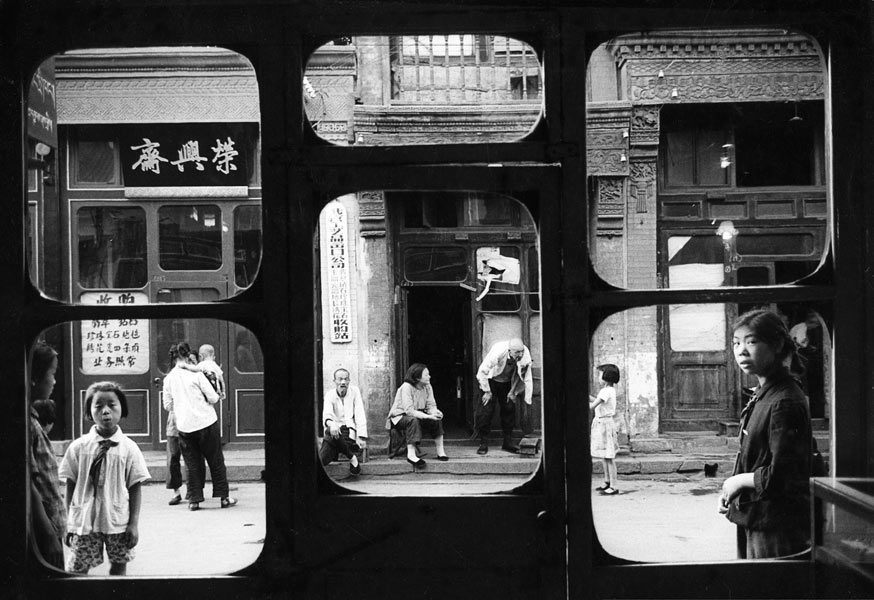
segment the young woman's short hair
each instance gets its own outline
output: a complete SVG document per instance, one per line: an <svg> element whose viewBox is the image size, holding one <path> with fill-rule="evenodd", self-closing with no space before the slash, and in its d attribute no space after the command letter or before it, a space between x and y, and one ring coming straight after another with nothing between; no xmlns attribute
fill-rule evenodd
<svg viewBox="0 0 874 600"><path fill-rule="evenodd" d="M54 348L43 341L37 341L33 348L30 371L30 377L31 381L39 381L43 379L58 355L57 351Z"/></svg>
<svg viewBox="0 0 874 600"><path fill-rule="evenodd" d="M777 358L782 363L790 356L789 370L795 375L803 375L805 368L804 360L796 353L796 346L782 317L773 311L765 309L754 309L741 314L734 322L732 332L742 327L747 327L773 349Z"/></svg>
<svg viewBox="0 0 874 600"><path fill-rule="evenodd" d="M428 367L422 363L413 363L407 370L404 377L404 382L409 383L412 385L416 385L421 379L422 373Z"/></svg>
<svg viewBox="0 0 874 600"><path fill-rule="evenodd" d="M609 383L615 384L620 381L620 373L619 369L615 364L609 363L601 364L597 368L602 374L603 380Z"/></svg>
<svg viewBox="0 0 874 600"><path fill-rule="evenodd" d="M121 387L118 383L110 381L103 381L93 383L87 388L84 403L84 413L91 421L91 406L94 396L99 392L111 392L115 394L121 407L121 417L124 418L128 416L128 406L126 397Z"/></svg>

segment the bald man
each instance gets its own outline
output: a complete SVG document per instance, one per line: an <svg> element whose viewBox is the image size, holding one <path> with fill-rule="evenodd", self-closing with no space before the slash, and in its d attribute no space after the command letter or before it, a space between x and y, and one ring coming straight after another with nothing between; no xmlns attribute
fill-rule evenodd
<svg viewBox="0 0 874 600"><path fill-rule="evenodd" d="M518 453L518 447L512 442L512 432L515 422L515 403L521 398L527 405L531 405L533 393L533 380L531 372L532 361L530 351L518 337L509 340L496 342L490 349L480 365L476 375L482 394L481 401L475 409L474 428L480 443L477 453L483 455L488 452L488 438L495 405L499 407L503 438L502 450L512 453Z"/></svg>

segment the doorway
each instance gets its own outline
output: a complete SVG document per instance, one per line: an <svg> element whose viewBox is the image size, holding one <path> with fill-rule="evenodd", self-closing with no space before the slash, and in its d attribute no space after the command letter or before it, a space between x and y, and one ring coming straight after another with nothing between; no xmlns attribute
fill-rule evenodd
<svg viewBox="0 0 874 600"><path fill-rule="evenodd" d="M470 292L458 286L413 286L408 289L407 300L407 365L420 361L428 366L432 378L431 382L438 406L444 412L444 428L447 438L452 438L453 434L466 437L472 429L473 415L468 401L473 373L471 364L470 325Z"/></svg>

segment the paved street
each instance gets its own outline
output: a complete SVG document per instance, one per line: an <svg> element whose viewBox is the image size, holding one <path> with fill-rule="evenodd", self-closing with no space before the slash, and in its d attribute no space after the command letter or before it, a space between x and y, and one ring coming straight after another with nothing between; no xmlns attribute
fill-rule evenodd
<svg viewBox="0 0 874 600"><path fill-rule="evenodd" d="M207 498L198 512L189 511L185 502L173 507L166 504L172 494L161 484L144 485L140 524L140 541L136 549L137 556L128 566L128 575L193 575L226 574L251 564L260 553L265 535L264 483L231 483L231 495L239 500L239 505L224 510L220 508L218 499ZM108 575L109 567L107 560L90 573L96 575ZM206 484L205 495L211 493L210 485Z"/></svg>
<svg viewBox="0 0 874 600"><path fill-rule="evenodd" d="M657 481L640 478L624 478L620 475L618 486L620 494L615 496L604 496L593 490L593 510L596 532L603 546L610 554L635 561L654 562L724 561L736 559L735 526L717 511L717 498L723 478L705 478L700 475L686 477L679 475ZM593 487L601 484L600 480L594 479Z"/></svg>
<svg viewBox="0 0 874 600"><path fill-rule="evenodd" d="M658 481L642 478L622 478L617 496L603 496L593 491L594 516L597 534L607 551L617 556L638 561L721 561L735 559L734 526L716 511L718 489L722 479L678 476ZM166 505L170 494L160 483L144 486L140 542L137 548L137 557L128 566L129 575L194 575L230 573L249 564L259 556L265 534L264 483L241 483L232 485L232 494L240 500L238 506L223 510L219 508L218 500L208 499L197 512L190 512L185 503L173 507ZM438 487L417 478L406 486L395 480L381 492L427 493L439 487L445 493L454 483L445 481ZM108 575L108 562L91 571L95 575Z"/></svg>

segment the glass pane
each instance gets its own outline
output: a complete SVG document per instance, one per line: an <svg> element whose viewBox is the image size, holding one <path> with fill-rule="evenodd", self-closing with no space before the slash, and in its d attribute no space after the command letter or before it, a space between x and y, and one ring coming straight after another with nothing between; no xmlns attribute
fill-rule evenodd
<svg viewBox="0 0 874 600"><path fill-rule="evenodd" d="M29 391L31 440L29 461L31 481L40 488L50 520L62 530L88 516L64 511L65 481L75 494L93 494L88 473L91 462L77 452L90 452L95 428L114 430L132 441L133 458L116 457L128 465L122 470L141 480L140 537L133 560L128 563L126 575L160 577L218 575L235 572L253 563L261 552L266 531L265 487L260 477L264 464L264 374L239 375L231 347L233 329L243 330L226 321L202 319L142 320L123 318L62 323L41 332L30 356ZM209 465L213 481L223 469L230 487L225 494L239 501L231 511L220 510L219 497L213 498L212 482L206 482L198 516L186 511L187 494L200 495L200 486L183 464L193 465L190 455L180 462L179 432L192 432L190 408L199 404L207 410L196 413L209 425L206 433L198 428L199 436L214 436L225 466ZM89 387L100 382L101 394L110 394L122 407L112 422L95 424ZM133 292L101 297L101 292L86 292L79 301L109 306L145 303L144 294ZM168 365L170 345L185 341L193 352L177 368ZM222 535L200 525L212 515L220 516ZM105 560L88 571L89 576L108 576L110 563ZM127 505L127 498L109 496L104 502ZM74 550L61 545L68 565ZM197 516L199 525L179 526ZM181 506L167 504L179 493ZM211 300L215 296L201 291L192 293ZM142 454L145 471L133 459ZM164 402L173 409L172 418L165 408ZM37 547L45 557L47 546ZM50 443L61 449L57 456ZM126 519L126 511L115 516ZM199 362L193 357L200 350Z"/></svg>
<svg viewBox="0 0 874 600"><path fill-rule="evenodd" d="M466 280L470 268L468 264L467 252L462 248L450 248L413 248L405 250L404 259L404 271L406 279L410 281L421 282L427 281L436 282L460 282Z"/></svg>
<svg viewBox="0 0 874 600"><path fill-rule="evenodd" d="M702 252L706 255L682 264L722 264L725 286L745 285L735 272L754 255L756 265L775 270L777 262L794 262L790 279L771 280L771 285L800 279L815 272L829 242L830 202L825 184L827 135L825 124L826 66L821 49L812 37L786 30L768 29L722 30L651 30L611 38L592 53L587 69L587 90L592 101L586 106L587 164L589 204L589 254L596 273L610 285L632 289L652 289L677 286L670 239L687 236L692 238L684 252ZM699 237L723 241L722 258L714 263L708 257L715 244L695 240Z"/></svg>
<svg viewBox="0 0 874 600"><path fill-rule="evenodd" d="M696 164L695 155L695 142L694 131L679 131L677 132L667 132L665 139L665 175L666 185L675 186L688 186L695 184L694 169Z"/></svg>
<svg viewBox="0 0 874 600"><path fill-rule="evenodd" d="M260 345L252 332L240 325L235 325L234 346L234 351L235 357L234 368L241 373L262 373L264 370L264 366L263 356Z"/></svg>
<svg viewBox="0 0 874 600"><path fill-rule="evenodd" d="M41 63L32 79L27 100L27 126L22 146L30 184L26 198L31 235L28 244L31 283L46 295L63 302L77 303L86 291L143 291L150 303L161 301L154 291L168 279L216 287L219 300L233 296L254 283L261 257L261 236L260 125L260 100L255 70L246 58L223 48L182 46L81 49L61 53Z"/></svg>
<svg viewBox="0 0 874 600"><path fill-rule="evenodd" d="M520 41L502 35L446 35L356 36L340 38L317 49L308 60L303 83L306 114L315 133L324 140L341 145L392 145L509 142L524 138L540 120L544 92L540 61L534 49Z"/></svg>
<svg viewBox="0 0 874 600"><path fill-rule="evenodd" d="M116 145L114 141L98 141L80 140L76 147L76 183L92 184L103 183L108 184L117 182L118 158Z"/></svg>
<svg viewBox="0 0 874 600"><path fill-rule="evenodd" d="M88 207L77 210L77 229L79 272L79 284L85 288L142 288L146 283L146 234L145 211L140 208L126 208L116 207L108 208Z"/></svg>
<svg viewBox="0 0 874 600"><path fill-rule="evenodd" d="M222 232L223 226L221 212L218 206L213 205L162 206L158 211L159 227L159 252L161 268L167 270L215 270L222 266Z"/></svg>
<svg viewBox="0 0 874 600"><path fill-rule="evenodd" d="M242 206L234 209L234 243L235 281L237 286L243 288L251 285L257 274L260 261L262 243L261 210L259 206Z"/></svg>
<svg viewBox="0 0 874 600"><path fill-rule="evenodd" d="M383 192L370 190L341 196L327 203L321 212L316 239L320 286L314 303L321 323L317 369L321 374L314 429L315 444L327 475L346 488L367 493L449 495L509 491L529 481L540 465L543 437L540 321L525 297L536 298L539 290L537 232L525 206L510 197L494 195L496 215L519 214L517 225L470 223L464 219L437 232L421 227L390 227L392 220L408 215L410 206L442 205L460 209L455 214L466 214L470 201L489 197L482 193ZM497 394L513 395L512 409L505 405L503 417L512 423L508 444L520 446L520 454L499 451L503 443L499 402L492 403L495 414L486 414L481 400L494 379ZM421 434L416 454L409 447L415 445L409 419L399 426L412 403L439 418L418 426ZM476 430L493 449L483 456L468 442ZM509 343L518 337L527 349L520 358L510 360ZM406 460L418 461L424 455L425 477ZM411 368L414 387L403 382ZM439 485L449 477L457 486ZM426 387L421 365L428 369ZM437 459L445 453L449 461Z"/></svg>
<svg viewBox="0 0 874 600"><path fill-rule="evenodd" d="M711 185L726 185L727 167L721 159L726 151L725 147L729 142L724 131L699 130L696 136L697 184L704 186Z"/></svg>
<svg viewBox="0 0 874 600"><path fill-rule="evenodd" d="M530 293L528 297L529 305L533 311L540 311L539 278L539 254L536 248L530 247L528 253L528 282L529 290L535 293Z"/></svg>
<svg viewBox="0 0 874 600"><path fill-rule="evenodd" d="M740 364L749 362L748 354L732 350L733 329L740 307L734 304L710 304L710 320L691 320L682 335L687 339L710 340L721 336L723 347L705 342L690 346L675 343L673 325L665 328L665 321L674 317L675 307L665 305L634 308L611 315L596 328L591 339L590 395L605 401L590 412L591 422L577 425L591 427L592 484L592 508L597 537L605 552L634 562L694 562L737 560L736 525L717 511L723 481L732 476L740 443L738 433L742 427L742 412L756 386L755 367L742 369ZM811 430L819 448L828 448L833 433L827 415L831 414L832 349L830 328L815 305L786 302L765 307L776 314L777 328L794 341L794 351L804 359L804 370L796 360L785 376L790 383L795 377L800 385L792 383L786 399L810 408L810 420L802 418L796 426ZM791 510L802 526L809 519L810 505L802 495L808 484L809 466L804 460L788 475L801 495L789 491ZM619 378L611 387L596 366L608 364L618 367ZM756 430L766 419L746 423L751 435L762 435L767 449L769 430ZM802 448L796 448L794 456L809 456L809 434L801 436ZM712 323L719 321L727 335L714 333ZM604 495L605 480L619 493ZM765 483L767 494L786 493ZM770 437L771 448L788 442ZM640 540L659 540L654 545Z"/></svg>

